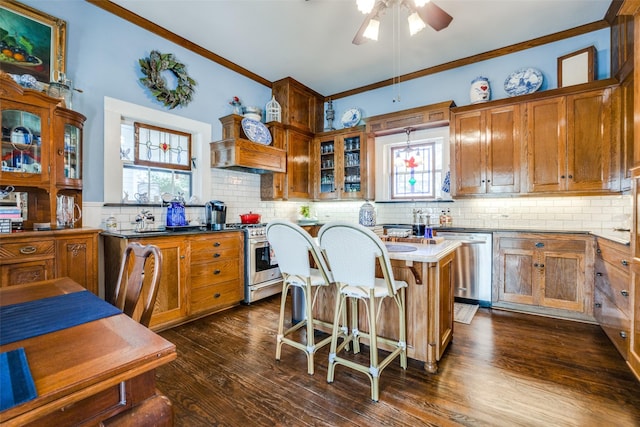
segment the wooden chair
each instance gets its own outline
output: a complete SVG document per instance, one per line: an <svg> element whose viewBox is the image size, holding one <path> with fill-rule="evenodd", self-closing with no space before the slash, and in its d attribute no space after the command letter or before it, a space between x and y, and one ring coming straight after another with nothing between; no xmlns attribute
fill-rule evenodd
<svg viewBox="0 0 640 427"><path fill-rule="evenodd" d="M153 310L159 287L160 275L162 260L161 252L157 246L149 245L144 246L134 242L127 245L122 257L119 276L112 304L141 324L148 327ZM153 272L150 278L144 271L150 256L153 256Z"/></svg>
<svg viewBox="0 0 640 427"><path fill-rule="evenodd" d="M317 350L326 345L332 340L330 336L316 343L314 335L314 326L321 324L332 329L331 323L321 322L313 317L313 309L319 289L331 285L332 281L331 274L321 253L319 248L310 235L299 226L287 221L275 220L268 223L266 231L267 238L274 252L283 277L283 283L277 337L276 360L280 360L282 344L286 344L305 352L308 363L308 374L312 375L314 371L314 355ZM284 331L284 316L286 300L288 292L291 287L297 287L303 291L305 304L305 319ZM306 325L306 339L301 338L297 340L291 337L292 334ZM311 259L315 264L319 268L312 268Z"/></svg>
<svg viewBox="0 0 640 427"><path fill-rule="evenodd" d="M366 374L371 381L371 399L377 402L379 398L379 377L383 369L394 359L399 356L401 368L406 369L407 365L406 344L406 320L405 289L408 283L394 279L390 260L386 247L379 237L370 230L360 225L343 222L332 222L324 225L320 230L318 236L320 246L325 254L338 290L329 358L327 382L333 383L336 365L340 364ZM377 320L381 317L382 301L390 297L398 307L398 340L393 340L379 336L377 332ZM342 351L348 349L349 343L353 343L353 353L360 352L360 338L368 339L370 348L369 367L338 355ZM344 334L337 329L337 320L346 310L347 301L350 301L350 332L338 347L337 340ZM361 301L365 307L368 332L359 331L358 318L358 305ZM383 360L379 362L378 349L379 342L394 348ZM376 263L382 272L383 278L376 278ZM393 319L392 313L384 313L384 319Z"/></svg>

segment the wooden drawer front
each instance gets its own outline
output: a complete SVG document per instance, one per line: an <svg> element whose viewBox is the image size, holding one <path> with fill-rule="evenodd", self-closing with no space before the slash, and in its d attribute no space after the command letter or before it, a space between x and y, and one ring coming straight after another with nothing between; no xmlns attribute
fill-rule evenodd
<svg viewBox="0 0 640 427"><path fill-rule="evenodd" d="M597 287L627 315L630 315L630 296L629 298L630 276L628 273L623 271L600 259L596 259L595 267L596 269L596 275L595 282Z"/></svg>
<svg viewBox="0 0 640 427"><path fill-rule="evenodd" d="M54 278L54 259L42 259L33 261L9 264L0 267L0 287L30 283L37 281L46 280Z"/></svg>
<svg viewBox="0 0 640 427"><path fill-rule="evenodd" d="M3 263L16 261L19 262L24 259L39 258L45 257L48 258L53 258L55 251L55 247L54 240L34 240L30 241L3 243L0 247L0 259Z"/></svg>
<svg viewBox="0 0 640 427"><path fill-rule="evenodd" d="M568 251L572 252L584 252L586 249L586 242L582 240L553 240L529 238L500 238L500 248L532 250Z"/></svg>
<svg viewBox="0 0 640 427"><path fill-rule="evenodd" d="M225 259L231 257L236 258L241 255L241 240L236 236L231 237L215 238L204 240L195 240L191 242L191 263L194 264L215 261L219 259Z"/></svg>
<svg viewBox="0 0 640 427"><path fill-rule="evenodd" d="M616 305L603 294L599 288L595 289L595 302L594 315L601 327L613 343L626 361L628 359L630 326L630 322L629 317L624 314Z"/></svg>
<svg viewBox="0 0 640 427"><path fill-rule="evenodd" d="M234 258L223 261L201 264L193 265L191 269L191 286L192 290L201 287L233 280L240 281L240 271L238 258Z"/></svg>
<svg viewBox="0 0 640 427"><path fill-rule="evenodd" d="M604 261L617 268L628 273L630 272L631 257L629 246L618 245L620 249L598 240L598 254Z"/></svg>
<svg viewBox="0 0 640 427"><path fill-rule="evenodd" d="M191 312L195 313L211 309L234 305L240 302L244 296L244 291L241 283L236 280L228 282L195 288L191 289Z"/></svg>

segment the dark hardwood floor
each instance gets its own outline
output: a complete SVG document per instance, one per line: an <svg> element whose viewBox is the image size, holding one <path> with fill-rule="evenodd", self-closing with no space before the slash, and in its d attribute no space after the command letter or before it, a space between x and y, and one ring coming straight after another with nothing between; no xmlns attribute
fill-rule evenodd
<svg viewBox="0 0 640 427"><path fill-rule="evenodd" d="M424 373L421 363L410 360L408 369L403 371L396 360L382 372L379 403L371 402L369 381L365 376L342 366L337 366L335 383L326 383L328 347L317 352L316 373L312 377L306 373L306 360L302 352L285 345L280 363L275 361L275 336L279 295L247 306L242 306L160 333L177 346L178 359L157 370L158 388L173 401L176 426L384 426L640 426L640 385L599 326L496 310L480 309L470 325L456 323L453 341L439 364L439 372L435 375Z"/></svg>

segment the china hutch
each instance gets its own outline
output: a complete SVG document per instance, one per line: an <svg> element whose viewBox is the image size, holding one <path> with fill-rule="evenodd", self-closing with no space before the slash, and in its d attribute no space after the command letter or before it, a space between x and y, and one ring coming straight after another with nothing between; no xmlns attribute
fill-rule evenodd
<svg viewBox="0 0 640 427"><path fill-rule="evenodd" d="M82 196L82 134L85 117L81 114L64 107L60 99L53 98L38 90L24 88L16 83L10 75L0 72L0 105L2 125L0 187L3 191L3 207L12 204L19 209L22 220L14 221L11 227L0 232L0 286L6 286L63 276L69 276L93 292L98 293L97 276L97 242L99 230L83 229L81 216Z"/></svg>

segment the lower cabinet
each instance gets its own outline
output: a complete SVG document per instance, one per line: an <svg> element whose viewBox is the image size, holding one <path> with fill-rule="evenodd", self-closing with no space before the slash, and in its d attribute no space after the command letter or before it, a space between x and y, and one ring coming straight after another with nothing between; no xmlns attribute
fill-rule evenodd
<svg viewBox="0 0 640 427"><path fill-rule="evenodd" d="M244 296L244 237L242 232L216 232L197 234L181 234L173 236L130 238L124 236L104 235L105 261L105 298L109 301L113 299L118 278L121 257L128 243L137 242L144 245L149 244L158 246L162 254L162 266L159 290L150 324L152 330L161 330L239 304Z"/></svg>
<svg viewBox="0 0 640 427"><path fill-rule="evenodd" d="M58 277L69 277L97 295L98 291L98 237L100 230L92 229L67 229L69 230L28 232L11 234L0 237L0 287L15 285L50 279Z"/></svg>
<svg viewBox="0 0 640 427"><path fill-rule="evenodd" d="M594 280L593 267L595 247L594 238L589 235L558 233L538 233L494 232L493 306L519 310L551 316L593 321L593 298Z"/></svg>

